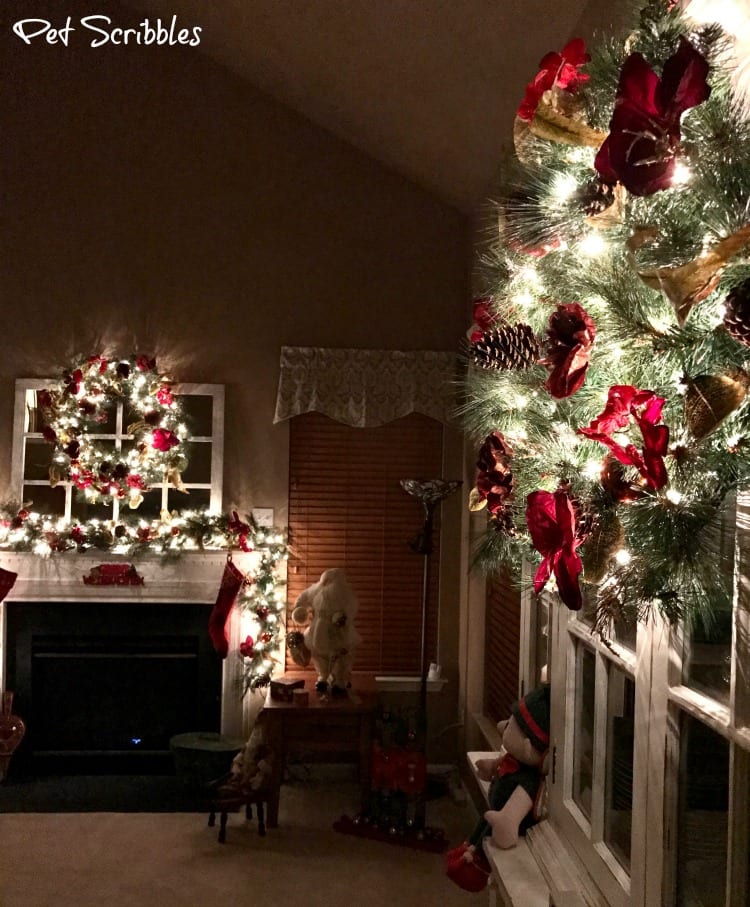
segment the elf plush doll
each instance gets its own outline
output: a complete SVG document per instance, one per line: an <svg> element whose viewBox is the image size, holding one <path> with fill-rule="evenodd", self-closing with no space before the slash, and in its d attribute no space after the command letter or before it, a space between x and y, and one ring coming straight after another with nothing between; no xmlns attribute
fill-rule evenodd
<svg viewBox="0 0 750 907"><path fill-rule="evenodd" d="M469 839L446 854L446 874L460 887L469 891L480 891L486 886L490 873L490 867L482 849L482 841L491 834L493 843L503 849L513 848L518 842L519 836L538 821L537 804L543 787L545 758L549 744L549 723L550 703L549 686L545 685L534 690L514 703L511 709L511 717L497 725L502 737L504 753L497 759L481 760L476 764L480 778L491 781L488 796L490 808L477 825Z"/></svg>

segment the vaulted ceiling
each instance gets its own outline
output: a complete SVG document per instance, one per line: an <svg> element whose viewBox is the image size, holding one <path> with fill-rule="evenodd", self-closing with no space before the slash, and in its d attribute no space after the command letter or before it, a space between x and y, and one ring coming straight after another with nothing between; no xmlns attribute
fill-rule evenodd
<svg viewBox="0 0 750 907"><path fill-rule="evenodd" d="M539 59L549 50L559 49L574 35L589 38L594 30L607 30L624 5L605 0L328 0L182 0L133 0L133 5L151 15L170 18L178 10L181 24L202 26L201 50L263 91L466 213L472 211L485 195L503 147L510 139L514 113L526 82L534 75Z"/></svg>

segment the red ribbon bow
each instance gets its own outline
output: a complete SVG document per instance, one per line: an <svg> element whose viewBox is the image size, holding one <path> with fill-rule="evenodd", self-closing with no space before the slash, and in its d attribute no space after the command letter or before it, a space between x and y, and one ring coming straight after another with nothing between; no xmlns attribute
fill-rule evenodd
<svg viewBox="0 0 750 907"><path fill-rule="evenodd" d="M564 604L572 610L579 610L583 604L578 578L582 570L581 560L576 551L582 540L576 535L576 516L572 501L563 489L553 493L538 489L527 497L526 520L534 547L544 556L534 578L534 591L539 594L552 574L554 574L560 596Z"/></svg>

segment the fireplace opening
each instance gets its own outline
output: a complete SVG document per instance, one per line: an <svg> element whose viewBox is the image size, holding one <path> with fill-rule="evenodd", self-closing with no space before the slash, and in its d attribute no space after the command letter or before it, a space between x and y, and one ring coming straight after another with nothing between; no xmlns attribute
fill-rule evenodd
<svg viewBox="0 0 750 907"><path fill-rule="evenodd" d="M220 726L221 691L221 663L210 644L206 628L211 605L199 603L7 603L7 688L14 691L14 711L24 719L28 731L14 758L14 769L33 774L170 773L174 765L168 742L173 735L190 731L218 731Z"/></svg>

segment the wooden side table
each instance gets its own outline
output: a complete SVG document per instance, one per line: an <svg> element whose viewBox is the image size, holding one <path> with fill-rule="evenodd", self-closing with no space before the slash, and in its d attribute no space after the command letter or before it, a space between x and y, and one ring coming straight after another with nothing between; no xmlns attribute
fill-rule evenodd
<svg viewBox="0 0 750 907"><path fill-rule="evenodd" d="M270 790L267 799L267 827L277 827L280 792L288 752L293 748L303 749L318 761L325 761L327 756L333 754L351 754L358 762L363 812L368 808L370 791L370 772L374 714L378 693L350 691L347 699L322 698L314 689L314 685L308 683L309 705L304 705L272 699L269 690L262 713L267 741L274 753Z"/></svg>

